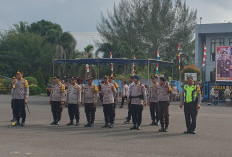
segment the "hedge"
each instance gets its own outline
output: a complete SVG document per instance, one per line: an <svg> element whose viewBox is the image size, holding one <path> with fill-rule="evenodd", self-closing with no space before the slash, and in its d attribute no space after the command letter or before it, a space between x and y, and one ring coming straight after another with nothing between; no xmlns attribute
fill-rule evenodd
<svg viewBox="0 0 232 157"><path fill-rule="evenodd" d="M33 84L37 85L38 83L37 79L36 78L32 76L27 76L29 77L24 77L24 79L28 81L29 85L32 84Z"/></svg>
<svg viewBox="0 0 232 157"><path fill-rule="evenodd" d="M31 84L29 87L29 91L30 95L39 95L41 93L41 89L38 85L34 84Z"/></svg>

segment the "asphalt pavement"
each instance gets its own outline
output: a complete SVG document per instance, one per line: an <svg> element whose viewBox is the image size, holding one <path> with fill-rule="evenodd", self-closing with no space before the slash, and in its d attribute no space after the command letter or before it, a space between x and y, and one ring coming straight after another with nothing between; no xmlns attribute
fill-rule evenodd
<svg viewBox="0 0 232 157"><path fill-rule="evenodd" d="M11 112L9 95L0 95L0 157L232 157L232 107L226 107L219 104L218 106L207 106L203 104L199 112L197 119L197 135L183 134L185 127L184 112L179 107L177 102L170 104L170 124L168 133L162 133L158 132L159 126L150 126L151 121L150 118L149 107L145 107L143 113L142 130L128 130L133 124L124 124L124 119L128 112L126 104L123 109L116 108L116 120L114 128L102 128L104 121L102 106L97 107L95 127L91 128L85 128L86 120L83 106L80 107L80 126L65 126L69 121L67 108L64 108L61 122L59 126L50 126L52 119L51 109L48 103L49 98L45 96L31 96L28 103L30 110L30 114L27 113L26 127L8 127L11 123L12 116Z"/></svg>

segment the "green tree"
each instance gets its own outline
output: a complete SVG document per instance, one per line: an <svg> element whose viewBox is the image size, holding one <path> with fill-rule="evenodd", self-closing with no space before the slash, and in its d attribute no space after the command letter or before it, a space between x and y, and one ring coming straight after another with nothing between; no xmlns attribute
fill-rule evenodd
<svg viewBox="0 0 232 157"><path fill-rule="evenodd" d="M178 0L174 2L171 0L142 0L132 1L122 0L117 7L114 5L113 12L109 12L107 17L102 15L99 23L97 29L107 44L100 44L98 51L105 53L104 48L107 46L115 50L116 58L132 58L134 54L138 58L156 58L156 52L159 48L161 59L176 62L178 62L178 44L180 43L182 47L182 51L185 55L182 56L183 65L189 62L192 62L193 57L194 43L193 39L194 31L194 27L196 23L196 19L197 11L189 9L185 2ZM174 64L174 74L178 73L178 64Z"/></svg>

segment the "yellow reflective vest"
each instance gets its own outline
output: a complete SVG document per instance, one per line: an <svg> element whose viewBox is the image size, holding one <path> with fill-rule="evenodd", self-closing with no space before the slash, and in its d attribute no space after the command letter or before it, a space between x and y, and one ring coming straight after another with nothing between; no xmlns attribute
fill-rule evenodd
<svg viewBox="0 0 232 157"><path fill-rule="evenodd" d="M197 95L200 94L200 87L194 84L192 85L185 84L187 85L184 85L184 102L188 103L192 102L196 102L198 98Z"/></svg>

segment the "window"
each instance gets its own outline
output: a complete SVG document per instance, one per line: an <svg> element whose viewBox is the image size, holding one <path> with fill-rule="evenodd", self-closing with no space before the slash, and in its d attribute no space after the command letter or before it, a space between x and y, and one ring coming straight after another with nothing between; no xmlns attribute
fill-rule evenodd
<svg viewBox="0 0 232 157"><path fill-rule="evenodd" d="M229 46L232 46L232 38L229 38Z"/></svg>
<svg viewBox="0 0 232 157"><path fill-rule="evenodd" d="M211 61L215 61L215 58L217 49L215 49L219 46L224 46L225 44L225 39L223 38L219 38L215 39L211 39L211 54L210 59ZM232 43L232 38L231 40L231 45Z"/></svg>

